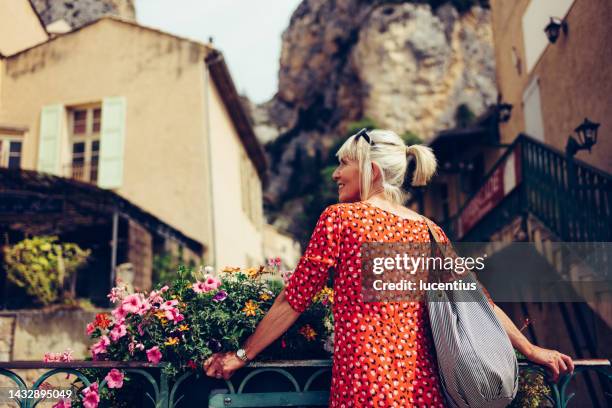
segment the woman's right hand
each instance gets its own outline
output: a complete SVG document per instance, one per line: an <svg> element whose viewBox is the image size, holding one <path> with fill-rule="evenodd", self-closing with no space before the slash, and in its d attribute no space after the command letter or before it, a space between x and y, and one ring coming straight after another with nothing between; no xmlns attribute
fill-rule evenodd
<svg viewBox="0 0 612 408"><path fill-rule="evenodd" d="M556 350L548 349L533 345L531 351L525 355L528 360L546 367L550 373L553 381L556 383L561 375L574 373L574 364L571 357Z"/></svg>

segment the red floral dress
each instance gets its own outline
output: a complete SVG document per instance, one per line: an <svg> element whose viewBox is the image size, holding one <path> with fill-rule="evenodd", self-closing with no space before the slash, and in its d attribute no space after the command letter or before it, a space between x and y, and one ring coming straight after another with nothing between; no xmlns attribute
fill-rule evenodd
<svg viewBox="0 0 612 408"><path fill-rule="evenodd" d="M321 214L305 253L299 262L285 290L287 300L293 309L301 313L311 304L313 297L325 286L329 268L335 267L333 313L335 322L334 347L330 407L444 407L444 399L440 388L435 353L426 306L423 302L408 302L366 303L362 300L360 247L363 242L429 242L428 226L422 221L405 219L365 202L333 204Z"/></svg>

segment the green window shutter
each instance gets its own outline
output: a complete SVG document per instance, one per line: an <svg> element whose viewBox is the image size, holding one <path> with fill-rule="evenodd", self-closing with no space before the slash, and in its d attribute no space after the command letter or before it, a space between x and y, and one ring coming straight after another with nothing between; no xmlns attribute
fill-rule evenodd
<svg viewBox="0 0 612 408"><path fill-rule="evenodd" d="M101 129L101 135L99 165L98 186L106 189L117 188L122 185L123 175L124 145L126 113L126 99L123 97L113 97L111 98L104 98L102 106Z"/></svg>
<svg viewBox="0 0 612 408"><path fill-rule="evenodd" d="M56 175L61 175L60 160L60 148L62 128L64 116L64 108L62 104L44 106L41 112L39 142L37 170L39 171Z"/></svg>

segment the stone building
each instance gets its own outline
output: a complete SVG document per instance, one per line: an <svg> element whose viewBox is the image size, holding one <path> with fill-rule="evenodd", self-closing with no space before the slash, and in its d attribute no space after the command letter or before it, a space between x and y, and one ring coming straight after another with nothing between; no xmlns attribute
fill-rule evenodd
<svg viewBox="0 0 612 408"><path fill-rule="evenodd" d="M483 242L488 254L500 259L505 244L513 242L533 243L532 265L539 265L538 273L559 282L561 276L568 276L573 285L598 278L580 276L580 265L554 251L562 243L612 242L612 141L610 137L612 106L608 101L612 88L612 50L607 44L612 33L610 3L604 0L514 1L491 0L491 14L499 100L495 105L469 125L440 132L429 142L439 161L439 170L431 185L415 194L413 204L443 225L446 232L455 242ZM531 323L523 327L526 335L537 344L562 350L576 358L609 358L612 339L612 288L609 280L604 280L579 301L536 302L516 300L500 304L520 328L527 318ZM603 406L607 383L593 374L578 378L580 401L589 401L594 406ZM495 287L507 279L501 275L480 277L495 299ZM586 119L599 124L597 140L577 128ZM508 275L520 273L515 262L508 262L503 272ZM609 257L602 267L609 272Z"/></svg>
<svg viewBox="0 0 612 408"><path fill-rule="evenodd" d="M16 180L15 172L32 181L45 174L58 185L70 184L67 191L108 198L109 236L99 239L107 241L126 230L125 242L140 247L145 260L134 266L149 276L152 254L182 247L185 258L220 267L227 265L249 266L263 262L263 229L262 188L265 178L266 164L262 149L255 137L221 53L210 45L182 38L112 16L102 17L67 33L50 37L29 1L0 1L0 167L13 171L2 180ZM17 238L23 222L11 222L5 217L0 229ZM140 221L121 210L122 202L155 224ZM120 250L113 262L117 265L128 259ZM0 197L7 197L16 193L0 186ZM157 239L166 236L185 239Z"/></svg>

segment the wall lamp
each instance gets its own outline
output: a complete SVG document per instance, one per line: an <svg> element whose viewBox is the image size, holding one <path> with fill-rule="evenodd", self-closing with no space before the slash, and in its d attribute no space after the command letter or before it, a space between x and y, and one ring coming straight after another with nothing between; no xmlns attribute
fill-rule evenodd
<svg viewBox="0 0 612 408"><path fill-rule="evenodd" d="M575 127L576 139L570 135L566 147L566 153L571 156L573 156L580 150L587 149L591 153L591 147L597 143L597 135L600 124L591 121L586 117L583 122L576 128Z"/></svg>
<svg viewBox="0 0 612 408"><path fill-rule="evenodd" d="M549 23L544 30L548 39L551 44L555 44L560 35L561 31L563 31L564 35L567 35L568 29L568 25L566 21L555 17L551 17Z"/></svg>

